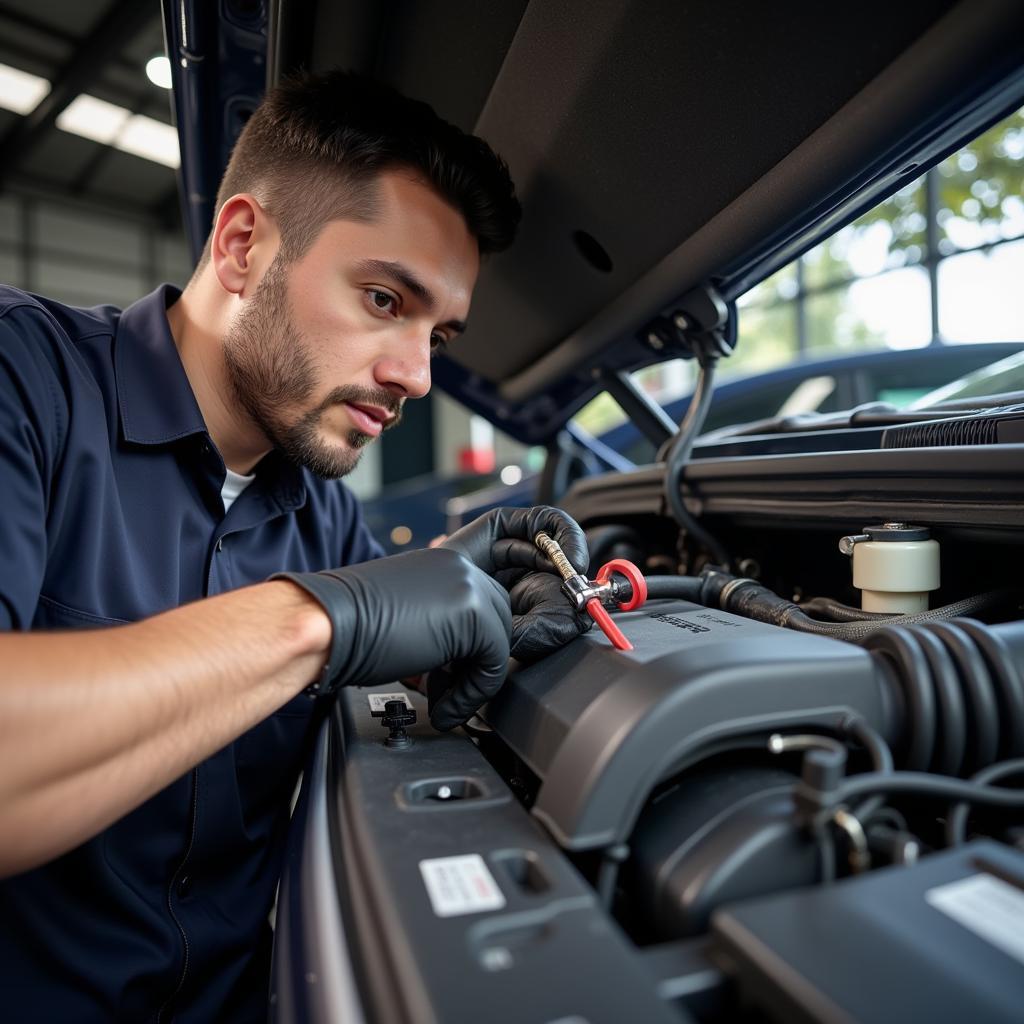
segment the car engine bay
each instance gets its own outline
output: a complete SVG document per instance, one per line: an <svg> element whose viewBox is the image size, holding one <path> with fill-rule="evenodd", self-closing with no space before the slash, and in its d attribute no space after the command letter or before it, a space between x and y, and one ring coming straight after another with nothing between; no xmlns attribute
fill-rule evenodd
<svg viewBox="0 0 1024 1024"><path fill-rule="evenodd" d="M339 962L308 934L331 906L355 969L350 985L374 1020L457 1020L483 1001L496 1020L816 1020L962 1019L984 1005L984 1020L1013 1020L1019 1014L1024 858L1024 628L1016 567L1021 538L1020 443L977 426L985 419L1016 423L1012 410L960 413L947 446L933 428L927 449L884 444L877 430L843 451L855 426L801 434L803 451L772 455L780 435L751 435L706 443L685 466L682 498L730 560L725 568L674 519L665 500L665 464L580 481L561 503L588 532L592 570L614 558L635 563L647 577L647 604L612 616L634 650L617 650L597 628L534 665L514 665L500 694L458 735L432 733L420 694L345 692L321 740L321 844L312 841L317 795L308 803L303 858L325 857L320 884L309 861L288 876L276 976L279 1019L330 1019L312 1008L326 986L295 981L295 963L319 980Z"/></svg>
<svg viewBox="0 0 1024 1024"><path fill-rule="evenodd" d="M905 411L878 403L825 417L786 417L702 436L718 365L738 343L737 304L751 289L1021 104L1018 4L889 5L906 22L906 37L820 4L806 44L755 5L529 4L481 82L479 109L464 116L508 158L532 219L515 252L486 271L474 305L474 336L435 366L436 383L520 444L548 447L538 502L562 506L587 532L593 581L614 561L633 563L647 580L647 602L630 610L605 608L633 649L619 649L596 627L536 664L512 664L502 691L461 729L439 734L428 724L428 697L400 686L343 689L326 715L293 817L276 921L271 1019L297 1021L681 1022L1019 1021L1024 978L1024 592L1018 575L1024 531L1024 395ZM654 464L575 479L571 418L598 393L610 396L657 454ZM700 367L690 402L679 425L635 384L634 371L678 357ZM430 99L435 63L395 81ZM775 93L788 62L804 74L793 96ZM298 35L282 48L285 66L313 54ZM451 63L469 67L488 52L475 41ZM630 604L621 581L610 605Z"/></svg>

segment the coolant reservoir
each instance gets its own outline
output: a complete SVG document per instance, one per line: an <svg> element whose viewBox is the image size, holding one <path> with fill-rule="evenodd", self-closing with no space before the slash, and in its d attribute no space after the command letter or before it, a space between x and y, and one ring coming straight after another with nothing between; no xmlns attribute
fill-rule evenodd
<svg viewBox="0 0 1024 1024"><path fill-rule="evenodd" d="M864 611L910 614L928 610L928 594L940 586L939 544L931 538L928 528L893 522L864 528L863 534L843 537L839 545L841 551L853 558L853 585L862 591L862 607Z"/></svg>

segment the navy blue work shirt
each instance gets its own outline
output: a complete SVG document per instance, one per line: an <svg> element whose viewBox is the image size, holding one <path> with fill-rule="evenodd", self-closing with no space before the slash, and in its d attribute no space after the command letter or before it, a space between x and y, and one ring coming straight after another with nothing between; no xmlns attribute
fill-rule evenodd
<svg viewBox="0 0 1024 1024"><path fill-rule="evenodd" d="M353 495L341 484L319 480L273 452L259 463L252 482L225 514L220 492L226 470L205 425L170 332L164 310L180 293L166 285L122 312L108 305L82 311L0 285L0 629L12 630L76 629L136 621L185 603L261 580L278 570L313 570L358 562L383 554L363 522ZM94 838L44 866L0 882L0 1016L6 1021L265 1021L271 935L267 920L279 873L291 794L318 717L310 698L302 695Z"/></svg>

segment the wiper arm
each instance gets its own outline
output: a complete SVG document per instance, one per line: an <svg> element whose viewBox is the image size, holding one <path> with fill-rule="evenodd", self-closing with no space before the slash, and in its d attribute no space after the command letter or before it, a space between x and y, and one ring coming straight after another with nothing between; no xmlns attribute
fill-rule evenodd
<svg viewBox="0 0 1024 1024"><path fill-rule="evenodd" d="M900 409L888 403L867 403L848 410L829 413L804 413L767 418L711 432L702 436L701 442L752 435L783 434L864 427L881 427L973 416L991 411L1008 412L1019 406L1024 408L1024 392L1014 392L1001 395L947 401L925 409Z"/></svg>

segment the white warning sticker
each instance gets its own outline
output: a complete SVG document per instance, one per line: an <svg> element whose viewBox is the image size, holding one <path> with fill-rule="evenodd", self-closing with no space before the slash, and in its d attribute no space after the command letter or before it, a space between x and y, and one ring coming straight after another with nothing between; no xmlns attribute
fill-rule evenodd
<svg viewBox="0 0 1024 1024"><path fill-rule="evenodd" d="M1024 891L988 873L982 873L926 891L925 899L931 905L1020 962L1024 965Z"/></svg>
<svg viewBox="0 0 1024 1024"><path fill-rule="evenodd" d="M499 909L505 906L506 900L480 854L472 854L424 860L418 864L435 914L440 917L446 917Z"/></svg>
<svg viewBox="0 0 1024 1024"><path fill-rule="evenodd" d="M385 708L386 703L390 701L403 701L407 707L411 709L412 705L406 693L398 692L394 693L373 693L367 695L371 714L376 714L383 715L386 709Z"/></svg>

